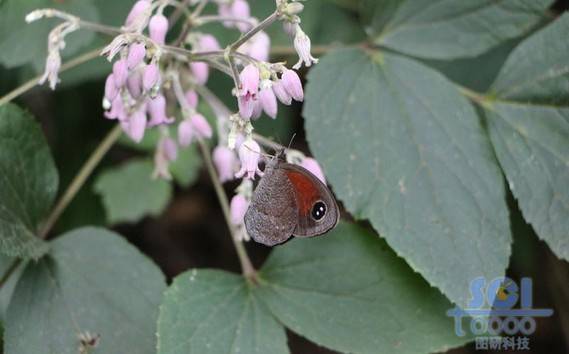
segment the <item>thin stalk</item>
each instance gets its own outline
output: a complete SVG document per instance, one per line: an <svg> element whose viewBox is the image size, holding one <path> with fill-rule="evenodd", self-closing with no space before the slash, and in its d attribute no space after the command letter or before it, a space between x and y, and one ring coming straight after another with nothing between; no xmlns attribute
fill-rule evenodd
<svg viewBox="0 0 569 354"><path fill-rule="evenodd" d="M121 135L121 129L120 125L116 125L107 135L91 155L85 163L61 197L44 223L39 233L40 238L45 239L47 235L58 219L83 185L104 156Z"/></svg>
<svg viewBox="0 0 569 354"><path fill-rule="evenodd" d="M7 94L0 99L0 105L2 105L13 100L14 99L36 86L43 75L38 75L23 84ZM101 47L85 53L74 58L67 62L61 66L60 73L87 62L98 57L103 47Z"/></svg>
<svg viewBox="0 0 569 354"><path fill-rule="evenodd" d="M230 52L235 52L239 47L245 43L256 34L269 26L278 19L279 15L280 15L278 11L275 11L268 17L256 26L246 33L232 44L229 46Z"/></svg>
<svg viewBox="0 0 569 354"><path fill-rule="evenodd" d="M255 270L249 258L243 243L235 237L235 229L233 224L231 221L228 198L224 190L212 161L211 154L207 145L200 138L198 142L201 152L204 158L205 164L211 179L213 183L216 194L220 203L225 220L230 231L231 238L238 256L243 274L246 279L255 283L257 275Z"/></svg>

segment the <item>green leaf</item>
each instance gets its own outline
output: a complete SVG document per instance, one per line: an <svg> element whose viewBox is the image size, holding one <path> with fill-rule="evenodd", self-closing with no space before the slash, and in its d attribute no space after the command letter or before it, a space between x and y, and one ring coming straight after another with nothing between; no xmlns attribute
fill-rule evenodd
<svg viewBox="0 0 569 354"><path fill-rule="evenodd" d="M95 353L154 353L156 345L155 333L159 302L165 286L164 277L155 265L118 235L102 229L92 228L82 228L66 234L54 241L50 255L36 263L30 263L19 281L7 313L5 344L6 352L12 354L42 354L46 353L69 354L78 353L79 335L88 332L101 337Z"/></svg>
<svg viewBox="0 0 569 354"><path fill-rule="evenodd" d="M453 320L444 314L452 307L451 303L416 274L379 239L372 234L355 225L341 224L325 237L292 241L285 246L276 248L258 275L258 284L249 283L239 276L216 270L192 270L178 277L165 293L158 322L158 354L204 353L288 353L283 325L320 345L347 353L414 353L439 351L465 343L470 339L457 337L454 333Z"/></svg>
<svg viewBox="0 0 569 354"><path fill-rule="evenodd" d="M369 220L394 250L433 285L438 287L454 303L463 306L467 303L469 282L479 275L488 279L503 276L508 262L511 238L503 181L488 140L473 107L442 75L414 61L395 55L368 54L359 50L344 50L327 55L310 73L304 114L306 118L305 127L310 147L321 164L334 190L345 206L356 218Z"/></svg>
<svg viewBox="0 0 569 354"><path fill-rule="evenodd" d="M242 277L217 270L198 270L194 269L177 277L165 293L158 322L158 354L203 354L232 353L263 354L267 353L282 354L288 353L284 328L275 319L257 297L255 293Z"/></svg>
<svg viewBox="0 0 569 354"><path fill-rule="evenodd" d="M371 233L357 226L342 223L333 231L324 237L302 240L294 240L285 246L275 249L261 271L262 287L258 289L260 297L268 306L281 323L318 344L347 353L420 353L437 352L465 343L468 339L457 337L453 330L453 321L444 314L453 305L436 290L432 288L391 251L384 242Z"/></svg>
<svg viewBox="0 0 569 354"><path fill-rule="evenodd" d="M26 64L33 63L37 71L42 70L47 56L47 47L48 33L58 24L63 22L58 19L41 19L29 24L25 22L25 16L33 10L43 8L53 8L64 11L82 18L82 19L97 22L99 18L97 8L88 0L53 1L49 0L4 0L0 5L0 63L9 68ZM79 30L68 35L65 40L66 46L62 53L63 57L70 56L89 43L94 37L93 31Z"/></svg>
<svg viewBox="0 0 569 354"><path fill-rule="evenodd" d="M180 147L178 151L178 158L170 166L170 170L175 181L183 187L187 188L195 182L198 176L202 162L195 145L184 148Z"/></svg>
<svg viewBox="0 0 569 354"><path fill-rule="evenodd" d="M566 35L569 30L569 15L565 15L521 44L510 56L491 89L492 97L485 106L492 142L513 194L517 198L525 219L533 226L540 238L546 241L557 256L569 260L569 241L567 237L569 228L569 136L569 67L566 62L569 55L569 44L566 39Z"/></svg>
<svg viewBox="0 0 569 354"><path fill-rule="evenodd" d="M0 289L0 319L3 327L6 319L6 315L10 301L14 292L17 283L22 273L23 268L20 264L12 274L6 281ZM15 260L14 258L8 257L0 254L0 274L4 275L13 264Z"/></svg>
<svg viewBox="0 0 569 354"><path fill-rule="evenodd" d="M152 161L146 160L136 160L125 163L118 167L106 170L99 176L94 186L96 192L101 195L107 214L108 222L111 224L123 222L135 222L147 215L157 216L164 210L172 195L172 187L170 183L161 179L154 179L152 175L154 167Z"/></svg>
<svg viewBox="0 0 569 354"><path fill-rule="evenodd" d="M545 10L552 4L554 0L471 0L467 1L445 0L382 0L374 1L368 0L363 8L371 16L364 13L364 17L371 18L370 32L373 34L375 43L411 55L424 58L445 59L476 56L505 41L516 37L528 31L543 18Z"/></svg>
<svg viewBox="0 0 569 354"><path fill-rule="evenodd" d="M12 104L0 105L0 252L10 256L28 258L37 258L47 251L48 247L46 243L37 237L37 233L39 225L51 207L57 191L58 183L58 175L48 146L40 127L31 115Z"/></svg>

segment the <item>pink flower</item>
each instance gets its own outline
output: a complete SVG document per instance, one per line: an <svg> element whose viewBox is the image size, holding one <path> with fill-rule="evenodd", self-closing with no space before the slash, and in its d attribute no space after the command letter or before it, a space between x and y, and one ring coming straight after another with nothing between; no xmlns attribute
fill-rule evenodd
<svg viewBox="0 0 569 354"><path fill-rule="evenodd" d="M126 113L122 99L120 95L116 95L111 104L110 110L105 112L104 114L107 119L114 119L125 120L126 116Z"/></svg>
<svg viewBox="0 0 569 354"><path fill-rule="evenodd" d="M252 101L252 108L251 119L256 120L260 118L262 114L263 110L263 108L259 100L256 100Z"/></svg>
<svg viewBox="0 0 569 354"><path fill-rule="evenodd" d="M142 83L143 81L143 87L145 91L149 91L155 87L155 86L159 85L160 75L159 69L157 65L153 63L151 63L144 68Z"/></svg>
<svg viewBox="0 0 569 354"><path fill-rule="evenodd" d="M260 147L257 142L250 138L247 138L241 145L238 152L241 163L241 167L239 171L234 175L238 178L244 177L250 179L254 179L255 175L256 174L262 177L263 173L258 167L258 165L261 155L261 151Z"/></svg>
<svg viewBox="0 0 569 354"><path fill-rule="evenodd" d="M294 40L294 46L297 53L299 57L299 61L292 67L298 70L302 65L303 61L306 67L310 67L314 62L314 64L318 63L318 59L314 58L311 54L311 42L309 37L303 32L301 28L297 24L296 28L296 32Z"/></svg>
<svg viewBox="0 0 569 354"><path fill-rule="evenodd" d="M284 32L292 38L294 38L296 33L296 28L297 24L289 21L284 21L283 24L283 28Z"/></svg>
<svg viewBox="0 0 569 354"><path fill-rule="evenodd" d="M170 117L167 117L166 110L166 101L165 97L161 94L153 99L149 99L147 105L147 109L150 116L150 121L148 122L148 126L151 127L163 124L169 124L174 122L174 118Z"/></svg>
<svg viewBox="0 0 569 354"><path fill-rule="evenodd" d="M270 81L266 81L262 86L264 86L259 93L259 100L260 104L267 115L274 119L276 118L278 109L276 96L271 88Z"/></svg>
<svg viewBox="0 0 569 354"><path fill-rule="evenodd" d="M199 85L204 85L207 83L209 75L209 68L207 64L203 62L194 62L190 63L190 68L193 75L196 83Z"/></svg>
<svg viewBox="0 0 569 354"><path fill-rule="evenodd" d="M117 61L116 61L113 66L113 76L115 80L115 83L116 87L123 87L126 83L126 81L128 77L128 69L127 62L125 59L121 59Z"/></svg>
<svg viewBox="0 0 569 354"><path fill-rule="evenodd" d="M292 99L291 95L287 92L281 80L280 79L274 82L273 81L272 89L274 93L280 102L286 105L290 105L292 103Z"/></svg>
<svg viewBox="0 0 569 354"><path fill-rule="evenodd" d="M221 17L232 17L231 7L228 3L218 3L218 15ZM229 28L233 26L233 22L229 21L224 21L223 24L225 27Z"/></svg>
<svg viewBox="0 0 569 354"><path fill-rule="evenodd" d="M125 24L126 30L129 31L141 32L146 26L148 22L148 18L151 12L151 0L138 0L133 6L127 17Z"/></svg>
<svg viewBox="0 0 569 354"><path fill-rule="evenodd" d="M178 129L178 141L180 145L180 146L185 147L189 146L191 143L193 138L194 132L193 124L192 124L191 120L187 119L185 119L179 124Z"/></svg>
<svg viewBox="0 0 569 354"><path fill-rule="evenodd" d="M188 104L191 108L196 108L198 105L198 95L195 90L189 90L185 93L185 97Z"/></svg>
<svg viewBox="0 0 569 354"><path fill-rule="evenodd" d="M231 16L242 19L250 19L250 11L249 4L244 0L235 0L231 6ZM244 22L236 22L235 25L242 33L249 31L251 29L251 25Z"/></svg>
<svg viewBox="0 0 569 354"><path fill-rule="evenodd" d="M128 69L132 69L136 67L143 62L144 59L146 54L146 49L144 44L142 43L133 43L129 48L129 50L127 59Z"/></svg>
<svg viewBox="0 0 569 354"><path fill-rule="evenodd" d="M298 75L292 70L285 69L281 76L282 83L287 93L293 98L297 101L302 102L304 98L304 94L302 84L300 79Z"/></svg>
<svg viewBox="0 0 569 354"><path fill-rule="evenodd" d="M236 194L232 199L230 203L230 207L231 221L234 225L240 225L244 223L244 217L247 210L249 206L249 203L245 197L240 194Z"/></svg>
<svg viewBox="0 0 569 354"><path fill-rule="evenodd" d="M129 92L133 98L139 98L142 93L143 88L142 85L142 74L140 70L135 70L137 71L132 71L127 80L127 88Z"/></svg>
<svg viewBox="0 0 569 354"><path fill-rule="evenodd" d="M211 138L213 133L210 125L204 116L198 113L195 114L190 117L195 133L199 136L203 138Z"/></svg>
<svg viewBox="0 0 569 354"><path fill-rule="evenodd" d="M247 54L253 58L261 61L265 61L265 62L269 60L270 48L270 37L265 32L261 31L251 38L247 45Z"/></svg>
<svg viewBox="0 0 569 354"><path fill-rule="evenodd" d="M154 156L155 168L154 167L153 178L162 178L167 180L171 180L171 175L169 169L169 165L171 161L175 161L178 155L177 146L174 140L167 136L163 136L159 142Z"/></svg>
<svg viewBox="0 0 569 354"><path fill-rule="evenodd" d="M258 68L254 64L249 64L244 68L240 74L240 90L238 100L240 114L243 119L250 119L254 111L259 85L260 75Z"/></svg>
<svg viewBox="0 0 569 354"><path fill-rule="evenodd" d="M124 125L123 128L128 136L134 141L138 143L143 139L146 127L147 122L147 118L145 112L145 107L142 107L132 114L126 122L127 124Z"/></svg>
<svg viewBox="0 0 569 354"><path fill-rule="evenodd" d="M105 83L105 90L104 97L109 103L109 104L114 100L118 93L118 89L116 86L114 76L115 75L112 74L108 75L106 80Z"/></svg>
<svg viewBox="0 0 569 354"><path fill-rule="evenodd" d="M45 66L45 70L43 75L39 81L39 84L42 84L49 80L49 85L52 90L55 90L56 85L60 81L58 76L61 65L61 59L60 55L59 50L49 50L49 53L47 57Z"/></svg>
<svg viewBox="0 0 569 354"><path fill-rule="evenodd" d="M213 161L215 165L219 175L221 182L232 180L234 177L234 173L237 162L236 155L232 150L225 146L219 145L213 150Z"/></svg>
<svg viewBox="0 0 569 354"><path fill-rule="evenodd" d="M200 51L217 51L221 49L221 48L217 40L213 35L209 34L204 34L199 37L197 48Z"/></svg>
<svg viewBox="0 0 569 354"><path fill-rule="evenodd" d="M161 45L165 44L166 32L167 34L169 23L168 25L168 20L163 14L159 14L151 17L149 24L149 30L150 38L157 43Z"/></svg>
<svg viewBox="0 0 569 354"><path fill-rule="evenodd" d="M309 171L319 179L325 184L326 184L326 180L323 172L319 164L316 159L308 157L305 157L300 164L301 167L303 167Z"/></svg>

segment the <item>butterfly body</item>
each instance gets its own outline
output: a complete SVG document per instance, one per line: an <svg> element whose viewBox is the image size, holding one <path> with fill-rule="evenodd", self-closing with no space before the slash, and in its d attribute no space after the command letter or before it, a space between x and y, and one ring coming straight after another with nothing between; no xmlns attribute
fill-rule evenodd
<svg viewBox="0 0 569 354"><path fill-rule="evenodd" d="M276 245L287 241L291 236L302 237L310 237L320 235L327 232L337 224L339 217L339 212L337 204L333 196L324 183L307 170L299 166L281 161L277 158L274 158L267 163L264 174L255 190L251 203L245 215L245 226L249 235L257 242L270 246Z"/></svg>

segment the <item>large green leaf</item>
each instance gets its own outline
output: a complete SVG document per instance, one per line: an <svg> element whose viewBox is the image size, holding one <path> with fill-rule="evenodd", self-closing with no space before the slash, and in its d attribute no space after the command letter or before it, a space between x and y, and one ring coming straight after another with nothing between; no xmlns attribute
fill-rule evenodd
<svg viewBox="0 0 569 354"><path fill-rule="evenodd" d="M148 160L132 160L118 167L104 171L98 178L94 186L95 191L101 195L107 214L107 219L109 223L130 222L135 222L147 215L157 216L164 210L172 195L172 185L163 179L154 179L152 176L154 168L152 161Z"/></svg>
<svg viewBox="0 0 569 354"><path fill-rule="evenodd" d="M334 190L354 217L370 220L373 226L411 266L458 305L466 305L469 281L482 275L489 279L504 275L510 252L511 238L503 182L490 145L473 107L442 75L414 61L395 55L365 52L358 50L346 50L330 54L309 74L305 110L307 138L316 157L322 164Z"/></svg>
<svg viewBox="0 0 569 354"><path fill-rule="evenodd" d="M464 343L466 339L457 337L453 330L453 321L444 314L452 304L416 274L388 248L386 244L371 233L353 225L341 224L333 232L323 237L306 240L295 240L273 252L261 271L262 287L258 290L261 298L281 322L294 331L321 345L344 352L353 353L426 353L438 351Z"/></svg>
<svg viewBox="0 0 569 354"><path fill-rule="evenodd" d="M569 66L567 60L569 56L569 43L566 39L566 35L569 30L569 15L565 15L521 44L508 59L492 88L492 96L485 106L492 140L496 153L508 180L510 188L517 199L524 216L532 225L540 237L545 240L559 257L569 260L569 152Z"/></svg>
<svg viewBox="0 0 569 354"><path fill-rule="evenodd" d="M199 354L236 353L259 354L271 353L278 354L288 353L284 328L275 319L260 301L251 287L239 276L216 270L198 270L194 269L177 277L166 292L160 310L158 325L158 354Z"/></svg>
<svg viewBox="0 0 569 354"><path fill-rule="evenodd" d="M160 299L165 286L164 277L156 266L119 236L103 229L83 228L71 232L54 241L50 254L37 263L30 263L19 281L8 310L5 334L5 353L10 354L78 354L79 334L89 333L101 336L96 353L155 353L156 342L155 331Z"/></svg>
<svg viewBox="0 0 569 354"><path fill-rule="evenodd" d="M553 0L471 0L465 1L443 0L368 0L363 7L369 20L375 43L379 44L404 53L423 58L444 59L475 56L507 40L518 36L528 31L542 19L545 11L553 2Z"/></svg>
<svg viewBox="0 0 569 354"><path fill-rule="evenodd" d="M384 242L362 228L353 225L341 224L325 237L292 241L286 245L275 249L259 274L258 284L250 284L239 276L213 270L192 270L178 277L166 293L161 309L158 329L159 337L159 354L196 353L287 353L282 324L320 345L347 353L425 353L442 350L465 343L468 338L459 338L454 334L453 320L444 315L451 305L437 290L432 288L391 251Z"/></svg>
<svg viewBox="0 0 569 354"><path fill-rule="evenodd" d="M58 184L58 175L49 149L40 127L31 115L12 104L0 105L0 252L10 256L29 258L37 258L47 251L47 244L37 237L38 226L49 210L56 195Z"/></svg>
<svg viewBox="0 0 569 354"><path fill-rule="evenodd" d="M62 20L50 19L42 19L29 24L25 23L25 16L33 10L41 8L54 8L65 11L89 21L99 21L97 9L90 0L75 0L63 1L41 0L5 0L0 3L0 63L9 68L29 63L33 63L38 72L43 67L47 53L47 41L48 33ZM81 30L66 36L66 46L61 56L68 56L74 54L82 47L88 44L95 36L91 31Z"/></svg>

